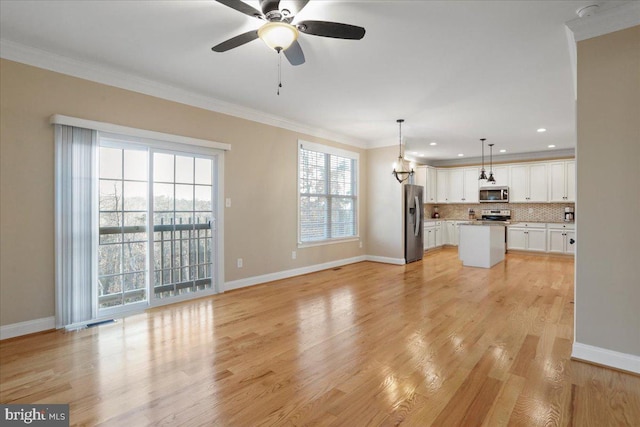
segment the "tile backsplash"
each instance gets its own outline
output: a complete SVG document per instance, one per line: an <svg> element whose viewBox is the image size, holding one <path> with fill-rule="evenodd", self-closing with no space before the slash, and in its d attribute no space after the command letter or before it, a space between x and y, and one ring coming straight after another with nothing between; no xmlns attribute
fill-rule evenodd
<svg viewBox="0 0 640 427"><path fill-rule="evenodd" d="M468 209L473 208L477 218L480 218L482 209L511 209L511 221L553 222L563 222L564 216L564 207L575 207L575 203L485 203L479 204L425 204L425 218L433 217L434 207L437 206L441 219L461 220L468 219Z"/></svg>

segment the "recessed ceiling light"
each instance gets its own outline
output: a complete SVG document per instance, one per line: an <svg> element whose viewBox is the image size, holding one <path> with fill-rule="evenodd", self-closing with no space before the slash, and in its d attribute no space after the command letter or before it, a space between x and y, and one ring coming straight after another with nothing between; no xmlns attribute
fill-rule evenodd
<svg viewBox="0 0 640 427"><path fill-rule="evenodd" d="M538 131L536 132L541 133L546 132L547 129L545 128L540 128L536 130Z"/></svg>
<svg viewBox="0 0 640 427"><path fill-rule="evenodd" d="M431 146L435 146L438 144L435 142L430 142L429 146L430 145Z"/></svg>
<svg viewBox="0 0 640 427"><path fill-rule="evenodd" d="M420 153L419 156L419 157L423 157L426 155L424 153Z"/></svg>
<svg viewBox="0 0 640 427"><path fill-rule="evenodd" d="M463 153L459 153L458 156L458 157L462 157L465 155Z"/></svg>
<svg viewBox="0 0 640 427"><path fill-rule="evenodd" d="M415 151L414 151L409 154L416 155L419 153Z"/></svg>
<svg viewBox="0 0 640 427"><path fill-rule="evenodd" d="M554 148L557 146L553 144L551 144L547 146L549 147L547 148Z"/></svg>
<svg viewBox="0 0 640 427"><path fill-rule="evenodd" d="M499 150L500 153L504 153L508 150L504 149Z"/></svg>

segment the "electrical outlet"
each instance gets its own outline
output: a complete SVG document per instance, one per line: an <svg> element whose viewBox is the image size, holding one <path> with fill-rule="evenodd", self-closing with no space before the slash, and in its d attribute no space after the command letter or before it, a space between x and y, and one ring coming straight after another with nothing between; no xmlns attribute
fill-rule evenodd
<svg viewBox="0 0 640 427"><path fill-rule="evenodd" d="M225 201L225 206L226 208L230 208L231 206L231 198L226 198Z"/></svg>
<svg viewBox="0 0 640 427"><path fill-rule="evenodd" d="M238 258L237 261L237 268L242 268L243 266L243 260L242 258Z"/></svg>
<svg viewBox="0 0 640 427"><path fill-rule="evenodd" d="M359 248L363 248L363 243L361 240L359 243Z"/></svg>
<svg viewBox="0 0 640 427"><path fill-rule="evenodd" d="M292 251L292 252L291 256L294 261L297 257L297 255L296 251Z"/></svg>
<svg viewBox="0 0 640 427"><path fill-rule="evenodd" d="M528 211L529 214L533 214L533 210L534 212L533 208L529 208Z"/></svg>

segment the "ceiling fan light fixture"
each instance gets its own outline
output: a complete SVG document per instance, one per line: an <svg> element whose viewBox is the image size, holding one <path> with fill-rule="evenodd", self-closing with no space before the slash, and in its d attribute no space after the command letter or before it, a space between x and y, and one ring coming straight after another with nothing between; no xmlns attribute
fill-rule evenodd
<svg viewBox="0 0 640 427"><path fill-rule="evenodd" d="M277 51L285 50L291 46L293 42L297 40L299 33L298 29L294 26L284 22L268 22L258 29L258 36L268 47Z"/></svg>

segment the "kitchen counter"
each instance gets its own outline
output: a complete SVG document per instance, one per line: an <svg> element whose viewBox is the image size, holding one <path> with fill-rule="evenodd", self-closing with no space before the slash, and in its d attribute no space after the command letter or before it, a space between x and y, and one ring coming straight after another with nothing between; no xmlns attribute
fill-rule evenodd
<svg viewBox="0 0 640 427"><path fill-rule="evenodd" d="M491 221L473 220L475 221L470 221L463 223L459 224L461 225L482 226L501 226L503 227L507 225L511 225L511 223L499 221Z"/></svg>
<svg viewBox="0 0 640 427"><path fill-rule="evenodd" d="M505 256L505 224L500 224L469 223L467 224L460 224L459 247L459 258L465 266L489 268L503 261Z"/></svg>
<svg viewBox="0 0 640 427"><path fill-rule="evenodd" d="M562 225L568 225L575 226L575 222L553 221L514 221L509 224L510 225L517 225L515 226L522 224L534 224L538 225L543 226L547 224Z"/></svg>

